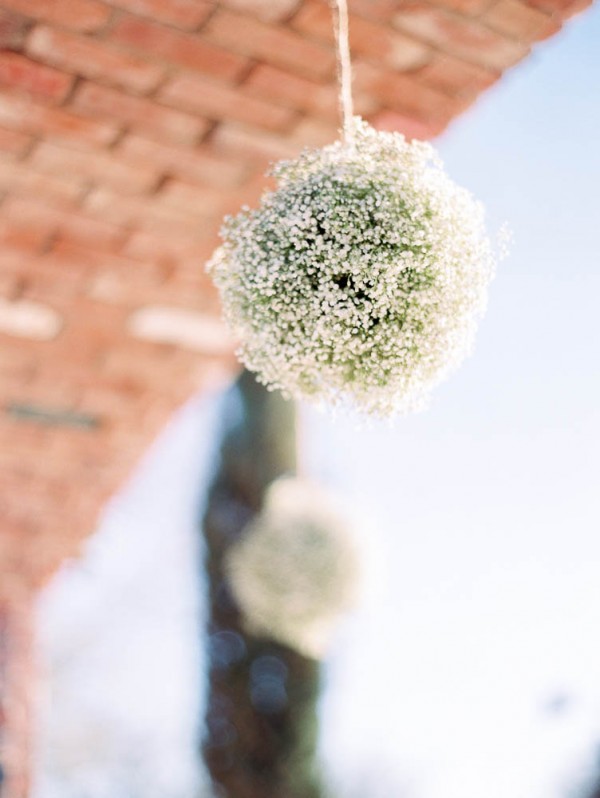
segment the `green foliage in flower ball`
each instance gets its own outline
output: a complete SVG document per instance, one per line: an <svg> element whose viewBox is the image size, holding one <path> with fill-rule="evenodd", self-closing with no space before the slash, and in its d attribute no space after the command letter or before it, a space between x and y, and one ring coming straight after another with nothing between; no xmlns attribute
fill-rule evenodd
<svg viewBox="0 0 600 798"><path fill-rule="evenodd" d="M225 219L221 244L207 267L220 291L227 320L240 341L239 358L266 385L292 397L327 405L350 407L367 415L388 416L422 407L432 387L458 365L471 348L477 321L485 307L487 287L494 270L494 259L485 232L482 206L447 177L433 148L427 143L406 140L401 134L377 131L355 118L352 144L337 142L318 150L305 150L297 160L280 162L272 169L279 187L263 196L258 210L243 209L237 216Z"/></svg>

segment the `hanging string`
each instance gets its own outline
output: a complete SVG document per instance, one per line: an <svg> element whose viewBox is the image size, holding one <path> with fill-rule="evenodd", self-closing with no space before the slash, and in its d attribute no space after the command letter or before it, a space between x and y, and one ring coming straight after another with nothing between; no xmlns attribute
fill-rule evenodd
<svg viewBox="0 0 600 798"><path fill-rule="evenodd" d="M331 0L334 14L334 25L336 42L339 89L339 102L343 125L343 140L348 145L353 144L353 131L352 127L353 111L352 88L351 89L352 75L349 41L349 30L347 0Z"/></svg>

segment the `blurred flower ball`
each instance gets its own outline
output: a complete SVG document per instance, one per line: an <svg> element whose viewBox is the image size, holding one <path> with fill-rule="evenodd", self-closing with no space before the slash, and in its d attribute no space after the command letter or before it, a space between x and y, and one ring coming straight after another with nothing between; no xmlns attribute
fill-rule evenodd
<svg viewBox="0 0 600 798"><path fill-rule="evenodd" d="M285 395L327 405L352 407L367 415L387 416L420 408L432 388L461 362L472 346L476 324L485 307L487 287L494 270L494 258L485 232L482 206L447 177L433 148L425 142L407 141L400 133L378 132L357 117L351 143L337 142L318 150L305 150L297 160L279 162L273 169L279 188L264 195L259 208L227 218L222 231L223 242L207 266L221 294L226 317L240 341L239 357L266 386L282 390Z"/></svg>
<svg viewBox="0 0 600 798"><path fill-rule="evenodd" d="M360 558L352 530L345 515L338 509L328 493L311 482L297 478L281 478L269 486L262 511L243 533L238 543L230 550L226 564L226 572L231 589L243 613L245 625L251 633L277 640L307 656L319 659L324 655L339 617L354 604L360 587Z"/></svg>

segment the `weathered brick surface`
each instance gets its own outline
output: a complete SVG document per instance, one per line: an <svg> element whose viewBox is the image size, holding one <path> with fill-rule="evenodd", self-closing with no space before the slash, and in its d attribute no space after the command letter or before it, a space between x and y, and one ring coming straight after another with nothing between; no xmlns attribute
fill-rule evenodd
<svg viewBox="0 0 600 798"><path fill-rule="evenodd" d="M514 65L528 53L530 39L517 41L493 30L478 21L463 18L444 9L419 4L412 7L408 6L394 15L393 21L397 28L441 50L469 62L489 68L502 70Z"/></svg>
<svg viewBox="0 0 600 798"><path fill-rule="evenodd" d="M517 0L501 0L491 7L482 17L487 25L504 34L519 40L524 38L536 41L545 38L557 32L561 26L561 20L558 18Z"/></svg>
<svg viewBox="0 0 600 798"><path fill-rule="evenodd" d="M25 93L59 103L67 96L74 82L74 76L37 63L26 57L14 52L0 53L0 85L11 87Z"/></svg>
<svg viewBox="0 0 600 798"><path fill-rule="evenodd" d="M67 210L51 207L49 203L41 201L34 197L21 198L17 197L8 197L2 204L2 217L9 222L19 225L24 229L46 230L49 236L57 237L64 240L76 242L93 248L115 248L126 232L122 225L111 224L91 218L78 210Z"/></svg>
<svg viewBox="0 0 600 798"><path fill-rule="evenodd" d="M166 2L162 0L106 0L111 5L140 16L186 30L196 30L208 17L212 11L214 6L213 0L170 0Z"/></svg>
<svg viewBox="0 0 600 798"><path fill-rule="evenodd" d="M31 784L29 766L33 755L32 732L35 725L31 684L35 678L33 620L33 596L18 581L9 578L11 590L11 601L0 603L0 724L12 733L0 736L0 760L3 766L3 774L6 780L2 786L3 794L18 797L27 795ZM0 557L8 550L17 553L20 530L7 524L0 539ZM15 560L15 571L21 563Z"/></svg>
<svg viewBox="0 0 600 798"><path fill-rule="evenodd" d="M191 75L177 76L165 86L160 96L166 103L197 113L214 122L221 120L227 121L231 120L251 124L274 131L289 129L294 117L293 112L277 104L253 97L245 95L242 88L224 86L214 82Z"/></svg>
<svg viewBox="0 0 600 798"><path fill-rule="evenodd" d="M117 491L172 411L192 393L224 382L235 368L229 340L220 338L217 297L203 266L216 245L221 218L245 203L255 203L269 181L262 175L271 160L295 156L305 144L319 145L336 138L339 121L330 9L322 0L0 0L0 606L25 607L32 592L68 557L76 556L108 498ZM590 0L349 0L356 109L380 128L401 130L409 137L433 138L538 42L587 5ZM10 772L3 798L28 798L26 759L29 729L18 712L6 717L4 764ZM18 707L29 673L25 667L8 700Z"/></svg>
<svg viewBox="0 0 600 798"><path fill-rule="evenodd" d="M4 129L0 128L0 151L6 155L17 157L23 156L31 146L33 141L32 137L19 131Z"/></svg>
<svg viewBox="0 0 600 798"><path fill-rule="evenodd" d="M156 88L165 74L165 70L162 66L132 55L109 44L87 37L43 26L37 26L31 34L27 42L26 51L33 57L73 74L117 85L142 93L149 92Z"/></svg>
<svg viewBox="0 0 600 798"><path fill-rule="evenodd" d="M117 22L110 35L111 39L154 58L160 58L183 67L226 80L233 80L243 71L247 64L247 59L198 37L180 32L133 17L125 17Z"/></svg>
<svg viewBox="0 0 600 798"><path fill-rule="evenodd" d="M331 49L309 40L283 25L269 25L251 17L223 10L219 10L212 16L203 30L204 35L211 41L234 52L249 56L283 68L291 69L299 74L315 78L331 77L335 62Z"/></svg>
<svg viewBox="0 0 600 798"><path fill-rule="evenodd" d="M97 118L114 121L122 126L145 131L163 141L188 145L196 142L207 128L205 120L159 104L150 100L133 96L92 83L86 82L81 85L74 96L71 106L74 110L83 114L90 118Z"/></svg>
<svg viewBox="0 0 600 798"><path fill-rule="evenodd" d="M285 20L296 10L299 4L300 0L222 0L222 5L234 10L252 14L263 21L270 22Z"/></svg>
<svg viewBox="0 0 600 798"><path fill-rule="evenodd" d="M430 59L430 47L396 31L387 24L378 23L357 15L353 20L350 36L350 44L353 52L384 65L396 71L404 71L420 67ZM333 41L333 31L331 21L331 11L328 5L316 0L310 0L303 4L293 21L293 26L300 31L327 43L332 47Z"/></svg>
<svg viewBox="0 0 600 798"><path fill-rule="evenodd" d="M185 210L172 208L169 204L150 198L127 197L106 188L94 188L85 200L85 209L90 215L99 220L105 221L115 226L122 225L128 228L136 227L142 229L157 230L174 235L191 233L197 228L203 217L192 209Z"/></svg>
<svg viewBox="0 0 600 798"><path fill-rule="evenodd" d="M245 159L260 168L264 168L269 162L281 158L292 157L298 153L298 146L286 136L268 133L252 126L235 123L224 122L218 126L212 137L213 144L217 152L224 157Z"/></svg>
<svg viewBox="0 0 600 798"><path fill-rule="evenodd" d="M0 94L0 125L9 129L33 134L51 139L68 141L78 148L112 143L119 133L119 123L114 119L110 122L102 122L95 119L87 119L62 108L55 108L29 101L19 94L7 91Z"/></svg>
<svg viewBox="0 0 600 798"><path fill-rule="evenodd" d="M432 120L428 122L421 121L412 116L408 116L394 111L384 110L373 116L372 123L376 128L381 130L400 131L409 139L430 139L439 134L444 125L438 122Z"/></svg>
<svg viewBox="0 0 600 798"><path fill-rule="evenodd" d="M105 4L97 0L51 0L51 2L41 2L41 0L2 0L2 7L22 14L34 20L43 20L80 32L96 31L104 27L111 15L111 9Z"/></svg>
<svg viewBox="0 0 600 798"><path fill-rule="evenodd" d="M75 205L82 196L84 191L84 185L79 177L63 171L60 175L49 175L37 170L29 164L0 159L0 191L5 191L17 196L29 196L33 195L57 206L67 207Z"/></svg>
<svg viewBox="0 0 600 798"><path fill-rule="evenodd" d="M26 18L14 13L0 9L0 47L4 49L13 50L17 50L22 47L29 26L29 22Z"/></svg>
<svg viewBox="0 0 600 798"><path fill-rule="evenodd" d="M244 90L248 94L275 102L280 106L297 109L306 113L321 116L338 117L338 95L335 85L331 82L324 83L308 79L287 71L276 68L266 64L258 64L251 72L244 82Z"/></svg>
<svg viewBox="0 0 600 798"><path fill-rule="evenodd" d="M238 159L234 160L221 157L208 145L195 148L176 147L152 141L139 136L127 135L117 146L115 150L133 166L141 165L146 168L151 168L168 175L176 176L206 184L229 189L234 189L240 185L249 171L248 165Z"/></svg>
<svg viewBox="0 0 600 798"><path fill-rule="evenodd" d="M500 73L459 59L449 55L438 53L430 62L417 73L419 79L427 85L453 95L464 96L472 96L493 85L500 78Z"/></svg>
<svg viewBox="0 0 600 798"><path fill-rule="evenodd" d="M535 8L545 11L550 14L556 14L559 19L565 20L582 11L591 5L592 0L529 0L528 4Z"/></svg>
<svg viewBox="0 0 600 798"><path fill-rule="evenodd" d="M450 97L442 91L428 86L416 76L399 73L392 75L381 69L366 63L361 63L356 65L356 83L366 93L378 98L384 108L418 120L423 123L431 123L438 134L441 132L450 120L463 108L460 99Z"/></svg>
<svg viewBox="0 0 600 798"><path fill-rule="evenodd" d="M112 152L96 151L79 151L47 141L38 144L31 153L30 162L35 169L52 175L61 176L72 174L76 175L79 181L83 180L87 183L100 182L125 194L137 194L150 192L157 182L160 173L158 168L150 162L131 163L128 159Z"/></svg>

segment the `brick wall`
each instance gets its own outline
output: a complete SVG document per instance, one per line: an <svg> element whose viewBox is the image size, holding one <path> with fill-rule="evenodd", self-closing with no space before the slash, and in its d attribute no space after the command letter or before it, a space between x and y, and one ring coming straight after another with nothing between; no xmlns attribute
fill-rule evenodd
<svg viewBox="0 0 600 798"><path fill-rule="evenodd" d="M268 160L295 154L304 144L319 145L334 138L338 124L330 10L322 0L0 0L0 603L40 585L93 529L104 502L118 489L172 410L194 392L210 387L234 372L231 345L219 320L215 294L202 270L223 214L259 197ZM376 125L427 138L439 134L484 91L591 0L350 0L356 109Z"/></svg>
<svg viewBox="0 0 600 798"><path fill-rule="evenodd" d="M13 601L0 608L0 795L4 798L24 798L29 795L30 781L30 764L33 753L33 734L34 726L33 711L35 686L33 647L32 606L30 597L14 593Z"/></svg>

